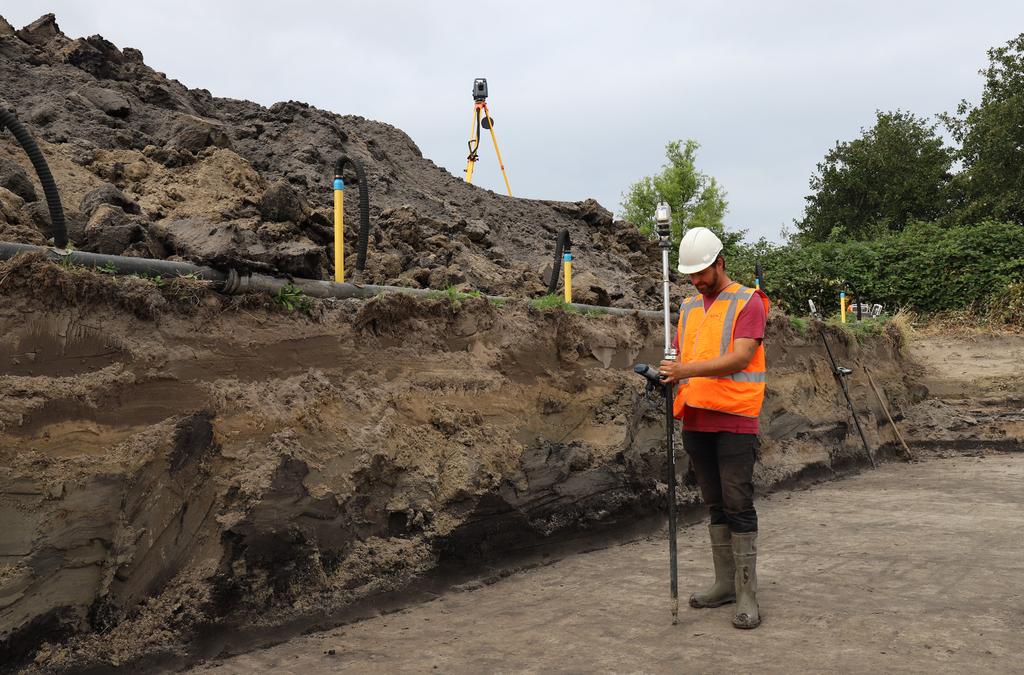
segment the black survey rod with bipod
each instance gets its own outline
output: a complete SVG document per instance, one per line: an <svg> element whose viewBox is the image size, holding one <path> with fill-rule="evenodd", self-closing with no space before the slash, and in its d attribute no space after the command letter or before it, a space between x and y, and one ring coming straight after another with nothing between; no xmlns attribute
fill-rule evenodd
<svg viewBox="0 0 1024 675"><path fill-rule="evenodd" d="M877 468L877 463L872 454L858 418L846 385L845 377L852 373L851 369L838 366L831 349L823 328L821 328L820 334L826 349L833 375L839 384L858 433L862 441L864 448L873 468Z"/></svg>
<svg viewBox="0 0 1024 675"><path fill-rule="evenodd" d="M668 475L668 516L671 609L673 625L678 623L678 598L676 516L676 475L674 445L673 384L662 381L658 369L645 364L637 364L633 370L647 379L649 388L661 387L665 404L666 436ZM657 205L656 216L660 247L662 251L664 344L664 360L675 360L678 354L672 346L671 324L669 262L671 211L667 203L662 202Z"/></svg>

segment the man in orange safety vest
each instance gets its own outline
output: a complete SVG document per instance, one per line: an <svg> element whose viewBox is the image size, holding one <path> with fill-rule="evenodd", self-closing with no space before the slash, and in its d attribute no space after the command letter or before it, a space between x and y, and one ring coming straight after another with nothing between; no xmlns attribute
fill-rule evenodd
<svg viewBox="0 0 1024 675"><path fill-rule="evenodd" d="M764 397L766 366L763 341L769 302L764 292L744 287L728 278L721 240L709 229L701 227L689 229L680 243L678 271L687 275L699 294L685 300L680 308L676 340L677 360L662 361L659 369L665 381L677 383L674 405L675 417L683 422L683 443L710 514L710 535L716 580L707 591L690 595L690 607L707 608L737 602L733 625L739 628L756 628L761 622L757 598L756 558L757 516L753 503L753 471L758 449L758 418Z"/></svg>

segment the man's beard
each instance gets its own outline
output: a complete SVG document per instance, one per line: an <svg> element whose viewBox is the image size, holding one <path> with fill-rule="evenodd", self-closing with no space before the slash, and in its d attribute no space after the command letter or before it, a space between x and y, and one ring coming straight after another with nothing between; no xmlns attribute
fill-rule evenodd
<svg viewBox="0 0 1024 675"><path fill-rule="evenodd" d="M710 280L702 284L698 287L698 291L703 295L713 291L718 287L720 280L719 273L715 270Z"/></svg>

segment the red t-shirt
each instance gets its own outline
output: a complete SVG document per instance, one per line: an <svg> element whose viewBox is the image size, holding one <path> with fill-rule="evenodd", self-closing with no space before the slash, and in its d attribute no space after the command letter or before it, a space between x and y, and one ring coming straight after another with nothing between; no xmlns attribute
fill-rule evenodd
<svg viewBox="0 0 1024 675"><path fill-rule="evenodd" d="M757 434L759 430L758 419L745 417L728 413L684 406L683 419L683 429L690 431L715 432L723 431L735 433ZM734 338L745 338L763 340L765 327L767 318L763 302L753 300L764 293L756 289L754 296L746 304L737 317L733 334ZM704 297L704 308L706 313L717 297L717 293L714 297ZM674 347L679 350L679 335L674 339Z"/></svg>

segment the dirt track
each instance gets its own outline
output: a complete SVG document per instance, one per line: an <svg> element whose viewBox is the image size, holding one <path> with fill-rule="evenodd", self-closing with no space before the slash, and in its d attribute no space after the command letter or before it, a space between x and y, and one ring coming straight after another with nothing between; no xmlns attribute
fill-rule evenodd
<svg viewBox="0 0 1024 675"><path fill-rule="evenodd" d="M1024 571L1024 506L1017 497L1024 474L1024 456L993 455L980 458L950 458L908 466L893 465L846 480L791 494L775 494L762 501L761 603L766 621L758 631L740 632L729 625L732 609L682 610L679 626L670 625L667 599L666 544L662 536L572 557L473 591L447 594L430 603L213 664L193 672L239 673L416 672L543 672L547 671L732 672L1020 672L1019 637L1024 621L1024 591L1014 582ZM680 536L680 586L686 593L709 578L704 529L701 525L685 529Z"/></svg>

